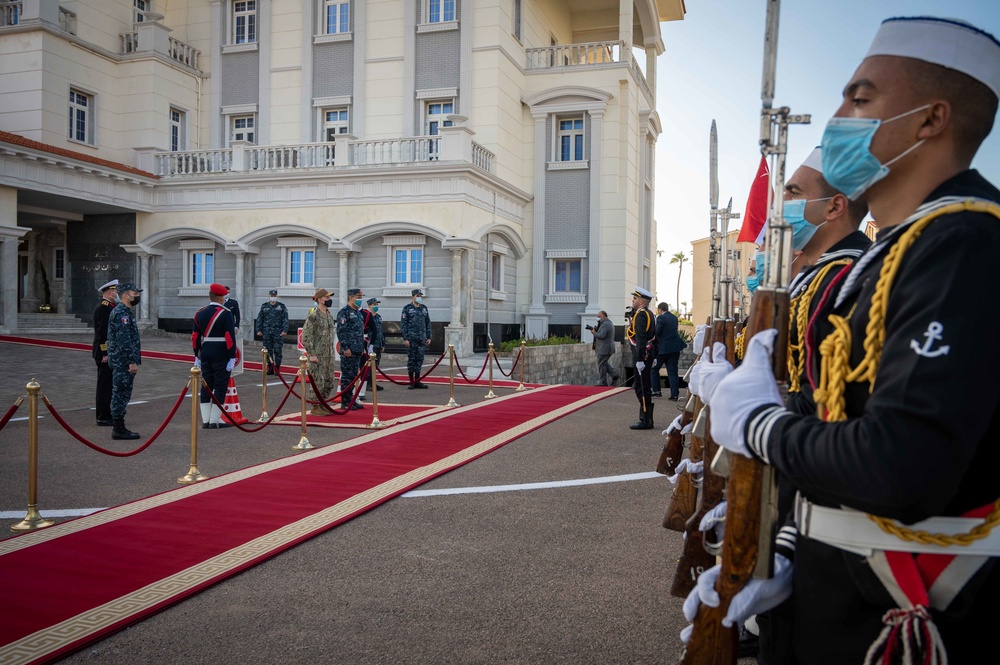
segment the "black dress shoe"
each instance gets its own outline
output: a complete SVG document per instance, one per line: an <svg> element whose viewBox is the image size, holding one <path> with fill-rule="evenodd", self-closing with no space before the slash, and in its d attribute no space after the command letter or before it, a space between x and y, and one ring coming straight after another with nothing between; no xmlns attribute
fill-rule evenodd
<svg viewBox="0 0 1000 665"><path fill-rule="evenodd" d="M383 386L379 385L376 385L376 390L381 391L384 389Z"/></svg>
<svg viewBox="0 0 1000 665"><path fill-rule="evenodd" d="M414 385L415 388L422 389L427 389L428 385L418 381Z"/></svg>
<svg viewBox="0 0 1000 665"><path fill-rule="evenodd" d="M351 410L360 410L365 409L363 405L357 402L356 402L351 406Z"/></svg>
<svg viewBox="0 0 1000 665"><path fill-rule="evenodd" d="M203 422L202 429L215 429L215 424L213 423L204 423Z"/></svg>
<svg viewBox="0 0 1000 665"><path fill-rule="evenodd" d="M114 424L112 419L97 419L96 424L99 426L113 426L113 423Z"/></svg>
<svg viewBox="0 0 1000 665"><path fill-rule="evenodd" d="M273 369L269 367L266 373L266 375L274 375L275 373Z"/></svg>
<svg viewBox="0 0 1000 665"><path fill-rule="evenodd" d="M651 422L639 421L631 425L630 424L630 429L637 430L642 430L653 429L653 426Z"/></svg>
<svg viewBox="0 0 1000 665"><path fill-rule="evenodd" d="M214 424L214 428L217 429L221 429L228 428L232 427L232 424L223 422L218 423Z"/></svg>
<svg viewBox="0 0 1000 665"><path fill-rule="evenodd" d="M662 393L660 392L652 392L651 395L653 397L662 397Z"/></svg>
<svg viewBox="0 0 1000 665"><path fill-rule="evenodd" d="M671 396L667 398L671 401L678 401L678 396Z"/></svg>

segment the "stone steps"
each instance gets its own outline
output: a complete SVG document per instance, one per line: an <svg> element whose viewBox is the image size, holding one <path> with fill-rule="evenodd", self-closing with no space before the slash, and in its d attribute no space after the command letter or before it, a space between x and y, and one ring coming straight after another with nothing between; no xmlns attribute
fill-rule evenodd
<svg viewBox="0 0 1000 665"><path fill-rule="evenodd" d="M93 328L77 317L69 314L47 313L19 313L17 334L39 335L50 334L93 334Z"/></svg>

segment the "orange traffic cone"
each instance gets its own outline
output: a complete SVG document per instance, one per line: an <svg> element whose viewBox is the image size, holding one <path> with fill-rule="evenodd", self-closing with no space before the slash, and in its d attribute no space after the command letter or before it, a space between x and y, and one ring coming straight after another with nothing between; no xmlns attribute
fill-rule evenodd
<svg viewBox="0 0 1000 665"><path fill-rule="evenodd" d="M235 424L244 424L249 422L247 418L243 416L238 397L235 381L232 377L230 377L223 407Z"/></svg>

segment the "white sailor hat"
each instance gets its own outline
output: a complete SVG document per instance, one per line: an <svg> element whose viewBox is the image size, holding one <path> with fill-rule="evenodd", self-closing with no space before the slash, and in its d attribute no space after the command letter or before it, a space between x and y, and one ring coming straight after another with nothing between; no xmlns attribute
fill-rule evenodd
<svg viewBox="0 0 1000 665"><path fill-rule="evenodd" d="M98 292L103 292L109 289L113 288L117 288L119 281L117 278L106 283L98 288Z"/></svg>
<svg viewBox="0 0 1000 665"><path fill-rule="evenodd" d="M817 146L810 154L803 163L802 166L815 170L821 174L823 173L821 153L821 147Z"/></svg>
<svg viewBox="0 0 1000 665"><path fill-rule="evenodd" d="M643 287L637 286L635 290L632 295L636 297L643 298L647 300L651 301L655 298L652 293Z"/></svg>
<svg viewBox="0 0 1000 665"><path fill-rule="evenodd" d="M890 18L883 21L865 57L884 55L917 59L961 72L984 84L1000 99L1000 42L992 35L964 21L937 17L920 16Z"/></svg>

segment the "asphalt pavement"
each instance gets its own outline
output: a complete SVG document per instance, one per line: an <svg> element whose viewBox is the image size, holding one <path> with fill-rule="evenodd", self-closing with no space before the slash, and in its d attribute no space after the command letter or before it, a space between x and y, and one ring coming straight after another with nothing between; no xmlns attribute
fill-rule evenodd
<svg viewBox="0 0 1000 665"><path fill-rule="evenodd" d="M660 525L670 494L670 482L653 472L663 439L660 433L678 413L676 403L657 398L654 430L629 430L638 414L632 390L620 390L609 398L564 417L327 532L59 661L65 663L147 664L410 663L675 663L680 655L681 601L668 594L683 538ZM189 468L191 407L187 397L158 440L138 455L114 458L89 449L66 432L40 404L38 506L43 515L109 507L173 489ZM89 352L0 343L7 377L0 389L0 415L7 410L32 378L70 426L85 438L111 450L132 451L165 421L189 377L190 363L144 359L137 377L125 424L144 438L137 441L112 441L110 428L95 425L93 406L96 371ZM199 431L198 469L211 477L293 454L301 430L274 424L255 434L231 429ZM27 503L27 402L0 434L0 512L3 516L0 540L15 535L7 528L23 518ZM445 405L451 392L445 382L420 391L386 383L377 398L384 403ZM260 415L262 391L259 372L237 377L241 410L252 421ZM311 428L308 439L317 448L368 433L364 429ZM188 341L181 336L143 336L143 350L188 353ZM456 382L453 395L461 405L482 400L487 388ZM420 490L477 488L500 485L529 485L517 490L424 495ZM386 356L382 369L405 377L405 357ZM268 406L274 409L285 390L269 376ZM532 483L594 479L599 482L532 489ZM478 370L486 356L463 359L465 370ZM88 343L89 338L66 335L61 340ZM433 376L448 377L447 362ZM214 516L193 514L190 520L212 520ZM291 403L281 413L299 410Z"/></svg>

